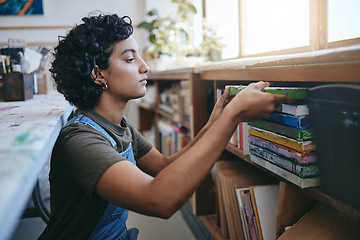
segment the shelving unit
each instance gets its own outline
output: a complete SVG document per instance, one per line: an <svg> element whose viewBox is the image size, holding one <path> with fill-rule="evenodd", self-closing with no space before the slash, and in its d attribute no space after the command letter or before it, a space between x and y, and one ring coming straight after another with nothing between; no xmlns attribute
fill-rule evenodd
<svg viewBox="0 0 360 240"><path fill-rule="evenodd" d="M239 60L238 66L235 61L231 61L228 66L224 63L209 65L196 69L200 74L200 81L208 82L212 81L215 89L222 88L229 84L242 85L246 85L255 81L269 81L272 86L286 86L311 87L323 84L336 83L345 83L360 84L360 50L358 45L357 47L348 49L344 48L339 50L331 51L326 50L318 53L299 54L285 57L281 56L269 61L264 61L260 58L254 61ZM323 193L318 186L310 188L302 189L303 192L320 203L328 206L359 222L360 224L360 212L344 203L333 198ZM251 161L249 155L244 155L243 152L230 144L227 145L226 151L256 167L261 169L268 174L275 176L281 181L288 182L287 180L280 177L252 162ZM218 229L216 225L211 226L208 220L204 220L208 228Z"/></svg>
<svg viewBox="0 0 360 240"><path fill-rule="evenodd" d="M194 69L188 69L172 70L150 74L149 79L159 91L162 86L176 81L185 80L189 81L190 93L190 121L182 124L189 128L192 138L203 127L209 116L208 109L209 99L215 98L216 89L220 89L230 84L246 85L252 82L261 81L269 81L272 86L283 86L312 87L324 84L335 83L343 83L360 84L360 44L351 47L282 56L233 60L207 64ZM210 175L199 188L189 202L194 214L204 225L215 239L225 239L220 233L216 217L216 198L214 190L214 184ZM334 209L352 219L360 223L360 212L344 203L324 194L319 187L301 189L301 191L318 202ZM261 169L265 173L273 176L281 181L290 183L286 180L252 162L249 155L244 155L242 151L228 143L224 153ZM141 114L140 118L146 118L153 117L154 121L158 121L159 117L165 116L170 119L172 117L158 110L159 99L154 107L140 106L140 112L150 112L150 114ZM148 129L149 125L143 124L140 129Z"/></svg>
<svg viewBox="0 0 360 240"><path fill-rule="evenodd" d="M142 132L155 127L156 143L156 147L160 149L160 140L159 130L157 126L157 123L162 117L181 125L189 130L190 138L193 138L201 129L208 119L208 114L207 109L202 106L207 106L207 101L208 91L213 88L212 83L211 82L203 83L199 81L199 74L195 73L193 68L187 68L183 69L178 69L159 72L149 73L148 82L155 87L156 97L154 106L142 103L139 104L139 114L140 122L139 130ZM177 122L174 120L172 115L160 109L160 92L172 84L181 82L179 81L188 81L189 91L190 105L185 107L189 109L190 114L189 119L185 121ZM215 209L215 193L212 191L208 191L212 185L211 175L206 179L203 184L191 198L189 202L195 215L204 215L209 214L208 209ZM206 202L206 205L201 203ZM213 199L210 201L207 199Z"/></svg>

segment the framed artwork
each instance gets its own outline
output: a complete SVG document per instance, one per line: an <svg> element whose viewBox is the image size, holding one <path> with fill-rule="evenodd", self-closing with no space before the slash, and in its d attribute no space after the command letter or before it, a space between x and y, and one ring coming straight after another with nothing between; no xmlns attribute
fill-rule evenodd
<svg viewBox="0 0 360 240"><path fill-rule="evenodd" d="M17 15L21 16L22 15L42 15L43 13L43 5L42 0L0 0L0 15Z"/></svg>

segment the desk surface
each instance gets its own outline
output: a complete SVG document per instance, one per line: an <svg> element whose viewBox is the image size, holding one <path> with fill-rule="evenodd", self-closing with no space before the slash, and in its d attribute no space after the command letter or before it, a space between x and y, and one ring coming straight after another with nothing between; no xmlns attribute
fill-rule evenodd
<svg viewBox="0 0 360 240"><path fill-rule="evenodd" d="M25 208L38 177L39 173L49 158L53 146L60 130L66 120L74 108L57 92L51 92L44 95L36 95L31 99L25 101L11 102L0 102L0 240L5 240L10 238L17 225L22 213Z"/></svg>

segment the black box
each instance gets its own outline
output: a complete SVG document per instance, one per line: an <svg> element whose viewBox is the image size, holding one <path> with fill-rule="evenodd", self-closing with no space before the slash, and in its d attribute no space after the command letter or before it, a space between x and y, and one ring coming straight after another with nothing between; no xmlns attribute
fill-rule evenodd
<svg viewBox="0 0 360 240"><path fill-rule="evenodd" d="M328 84L310 89L308 103L310 117L313 123L315 131L320 174L320 187L323 192L332 197L339 200L360 211L360 176L359 172L360 168L360 85L344 84Z"/></svg>
<svg viewBox="0 0 360 240"><path fill-rule="evenodd" d="M3 89L4 101L21 101L26 100L33 97L34 75L32 74L14 73L11 73L2 75Z"/></svg>

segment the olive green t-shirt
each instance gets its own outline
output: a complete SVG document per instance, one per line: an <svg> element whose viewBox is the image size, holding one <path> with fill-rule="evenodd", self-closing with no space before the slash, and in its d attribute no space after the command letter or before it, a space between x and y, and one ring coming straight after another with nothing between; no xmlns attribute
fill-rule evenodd
<svg viewBox="0 0 360 240"><path fill-rule="evenodd" d="M152 147L132 125L124 118L123 118L120 126L114 124L94 111L80 113L90 118L104 129L117 143L117 149L114 149L107 137L102 133L90 126L79 123L72 123L66 126L62 129L54 146L51 158L51 168L49 176L50 181L51 205L51 216L47 231L48 239L88 239L104 212L108 204L105 200L100 198L95 191L95 187L100 177L109 167L118 162L126 159L119 154L127 149L131 140L135 159L136 160L140 158L150 151Z"/></svg>

